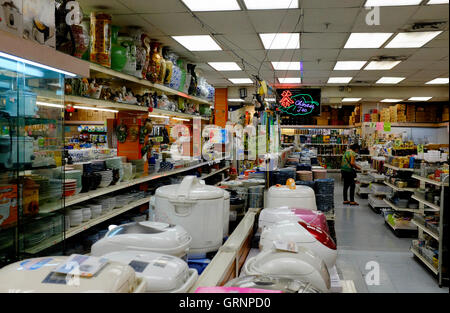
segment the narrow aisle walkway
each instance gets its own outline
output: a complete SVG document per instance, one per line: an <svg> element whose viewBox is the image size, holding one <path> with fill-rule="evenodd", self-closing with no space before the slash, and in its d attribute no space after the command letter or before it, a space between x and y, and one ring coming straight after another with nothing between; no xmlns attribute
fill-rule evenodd
<svg viewBox="0 0 450 313"><path fill-rule="evenodd" d="M356 200L360 206L353 206L343 205L343 194L340 174L334 174L329 176L335 179L335 209L336 215L335 228L337 239L338 253L337 266L344 279L354 281L357 291L361 293L374 292L417 292L434 293L449 292L449 288L439 288L437 281L413 256L409 249L412 238L397 238L385 223L382 215L376 213L369 208L367 199L361 199L356 195ZM378 262L380 271L380 280L379 285L366 285L365 276L372 268L366 268L367 263L373 261Z"/></svg>

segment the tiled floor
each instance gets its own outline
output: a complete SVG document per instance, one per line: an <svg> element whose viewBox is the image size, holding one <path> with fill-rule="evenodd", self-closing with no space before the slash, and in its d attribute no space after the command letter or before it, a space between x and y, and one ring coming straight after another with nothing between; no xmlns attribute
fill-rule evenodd
<svg viewBox="0 0 450 313"><path fill-rule="evenodd" d="M381 215L375 213L368 207L367 200L355 197L360 206L343 206L342 187L339 175L332 175L336 182L335 193L335 210L336 214L335 229L337 238L338 250L337 266L343 279L353 280L357 291L362 293L395 292L448 293L450 288L439 288L437 281L427 269L415 259L409 250L411 239L407 238L397 238L385 224ZM379 263L379 285L366 285L365 278L371 268L366 269L366 264L371 261Z"/></svg>

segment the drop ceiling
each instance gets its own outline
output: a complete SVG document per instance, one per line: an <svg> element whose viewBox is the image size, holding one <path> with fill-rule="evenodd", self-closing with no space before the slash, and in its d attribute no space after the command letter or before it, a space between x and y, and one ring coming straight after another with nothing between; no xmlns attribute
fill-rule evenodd
<svg viewBox="0 0 450 313"><path fill-rule="evenodd" d="M440 5L426 5L428 0L422 1L420 5L380 7L380 25L368 26L365 21L368 11L364 6L366 0L299 0L299 9L259 10L246 10L242 0L238 0L242 10L238 11L210 12L191 12L181 0L78 0L85 14L95 11L110 12L113 16L113 23L122 26L138 25L144 28L154 40L160 41L182 57L198 64L198 68L206 79L216 87L234 86L228 78L250 78L259 71L261 77L271 83L278 83L278 78L289 78L300 77L304 86L326 86L330 77L353 77L348 86L378 86L374 83L382 77L405 77L397 86L415 86L426 87L425 83L436 78L449 78L449 55L448 4ZM418 22L446 22L441 33L421 48L401 48L389 49L384 47L389 41L380 48L370 49L343 49L352 32L381 32L394 34L391 38ZM341 70L337 71L333 70L337 61L367 61L380 56L402 57L403 61L390 70ZM265 50L259 33L300 32L300 49L278 50ZM195 52L189 51L170 36L212 35L223 50ZM291 61L303 61L303 71L275 71L271 62L289 62ZM243 71L218 71L211 67L207 62L236 62Z"/></svg>

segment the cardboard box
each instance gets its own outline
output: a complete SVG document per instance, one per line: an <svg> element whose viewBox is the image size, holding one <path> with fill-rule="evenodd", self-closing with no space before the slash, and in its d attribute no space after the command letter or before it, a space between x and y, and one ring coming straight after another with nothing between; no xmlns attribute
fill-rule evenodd
<svg viewBox="0 0 450 313"><path fill-rule="evenodd" d="M17 222L18 203L17 198L17 185L0 185L0 227L4 227L16 224Z"/></svg>
<svg viewBox="0 0 450 313"><path fill-rule="evenodd" d="M23 37L32 41L54 48L56 47L55 24L55 0L27 0L23 2Z"/></svg>
<svg viewBox="0 0 450 313"><path fill-rule="evenodd" d="M23 30L23 0L0 0L0 30L12 33L22 38Z"/></svg>

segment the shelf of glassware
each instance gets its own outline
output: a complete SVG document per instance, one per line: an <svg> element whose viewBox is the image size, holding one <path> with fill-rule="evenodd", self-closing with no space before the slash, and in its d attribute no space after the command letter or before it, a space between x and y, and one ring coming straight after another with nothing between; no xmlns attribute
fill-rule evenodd
<svg viewBox="0 0 450 313"><path fill-rule="evenodd" d="M208 101L204 99L189 95L179 91L160 84L154 84L149 81L130 75L110 69L94 63L90 63L90 67L91 73L93 72L100 73L107 76L128 81L134 83L135 83L163 92L168 95L172 95L179 96L184 98L198 103L203 104L213 105L213 103Z"/></svg>

